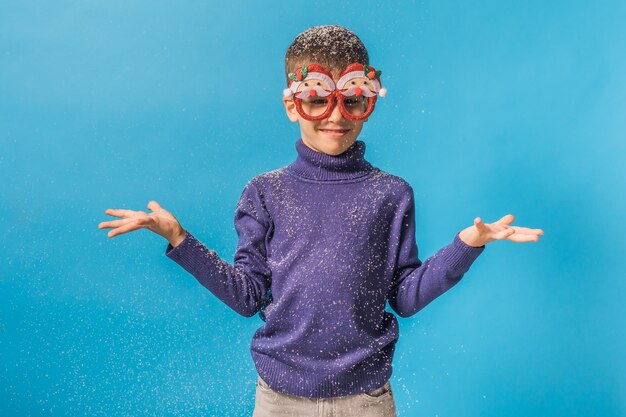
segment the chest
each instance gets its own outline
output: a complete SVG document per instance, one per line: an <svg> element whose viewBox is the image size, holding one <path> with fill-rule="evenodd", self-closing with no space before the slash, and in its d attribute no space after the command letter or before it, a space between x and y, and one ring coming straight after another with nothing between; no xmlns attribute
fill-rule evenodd
<svg viewBox="0 0 626 417"><path fill-rule="evenodd" d="M328 250L337 247L355 246L362 249L382 241L388 236L396 215L397 206L394 202L394 195L387 190L361 184L347 186L311 184L305 187L286 186L275 191L267 205L274 225L273 235L270 242L273 247L292 247L304 244L311 246L324 247Z"/></svg>

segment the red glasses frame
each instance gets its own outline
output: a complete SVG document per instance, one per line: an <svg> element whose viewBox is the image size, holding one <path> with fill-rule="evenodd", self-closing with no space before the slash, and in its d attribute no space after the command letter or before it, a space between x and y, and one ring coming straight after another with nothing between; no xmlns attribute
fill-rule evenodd
<svg viewBox="0 0 626 417"><path fill-rule="evenodd" d="M349 113L345 107L343 99L353 97L351 96L344 96L341 92L347 90L334 90L327 96L322 97L328 100L327 108L324 113L318 116L310 116L302 109L302 99L295 97L293 99L298 113L305 119L311 121L319 121L328 118L332 113L337 104L342 115L342 116L347 119L356 121L365 119L369 117L373 111L377 100L377 95L368 98L368 109L361 115L356 116Z"/></svg>

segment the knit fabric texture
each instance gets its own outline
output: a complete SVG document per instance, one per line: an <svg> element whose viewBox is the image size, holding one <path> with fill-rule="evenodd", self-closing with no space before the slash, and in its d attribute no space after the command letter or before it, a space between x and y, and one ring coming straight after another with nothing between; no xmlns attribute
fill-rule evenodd
<svg viewBox="0 0 626 417"><path fill-rule="evenodd" d="M244 188L236 208L234 221L239 240L232 265L187 232L185 239L175 248L168 244L165 253L232 309L244 316L254 316L263 308L265 323L255 332L251 345L251 354L259 375L274 390L293 395L314 398L327 398L367 392L383 385L390 378L395 347L399 334L396 316L385 309L387 304L400 317L410 317L457 283L484 249L468 246L456 235L452 242L422 263L419 259L415 236L415 206L413 189L405 180L376 168L364 159L365 143L357 140L344 154L334 156L314 151L300 140L296 142L297 158L292 164L254 177Z"/></svg>

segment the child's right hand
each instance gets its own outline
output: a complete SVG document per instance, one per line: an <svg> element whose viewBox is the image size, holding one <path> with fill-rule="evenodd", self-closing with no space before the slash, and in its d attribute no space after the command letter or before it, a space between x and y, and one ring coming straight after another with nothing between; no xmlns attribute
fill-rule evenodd
<svg viewBox="0 0 626 417"><path fill-rule="evenodd" d="M115 228L107 234L111 238L115 236L142 228L146 228L162 236L168 240L174 248L184 240L186 233L177 220L171 213L164 209L155 201L150 201L147 206L153 212L148 214L142 211L137 211L122 209L107 209L104 213L114 216L122 218L121 220L116 220L99 223L98 229L109 228Z"/></svg>

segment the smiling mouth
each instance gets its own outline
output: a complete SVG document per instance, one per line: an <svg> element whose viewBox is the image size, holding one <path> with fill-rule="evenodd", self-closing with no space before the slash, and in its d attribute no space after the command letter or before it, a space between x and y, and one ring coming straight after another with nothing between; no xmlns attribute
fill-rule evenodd
<svg viewBox="0 0 626 417"><path fill-rule="evenodd" d="M342 135L350 131L352 129L318 129L323 132L334 135Z"/></svg>

